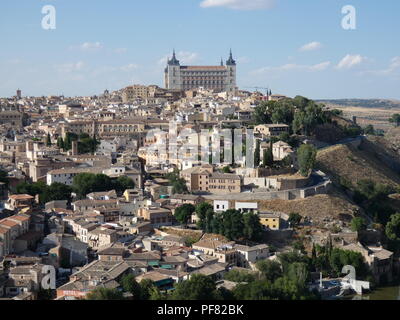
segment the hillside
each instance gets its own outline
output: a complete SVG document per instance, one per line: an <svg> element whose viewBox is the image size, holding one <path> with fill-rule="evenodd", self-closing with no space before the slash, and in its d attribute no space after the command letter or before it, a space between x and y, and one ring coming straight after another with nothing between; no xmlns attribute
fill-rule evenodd
<svg viewBox="0 0 400 320"><path fill-rule="evenodd" d="M304 217L312 219L313 223L325 225L325 222L339 220L348 223L356 213L362 211L359 207L349 202L344 195L334 192L331 194L325 195L317 195L303 199L299 199L288 201L278 199L262 201L259 203L261 211L274 212L280 212L288 214L293 213L298 213Z"/></svg>
<svg viewBox="0 0 400 320"><path fill-rule="evenodd" d="M378 142L382 143L387 147L395 152L400 155L400 127L393 127L389 129L385 135L385 138Z"/></svg>
<svg viewBox="0 0 400 320"><path fill-rule="evenodd" d="M319 151L317 157L317 168L331 176L333 180L339 184L345 181L355 186L361 180L370 179L377 183L387 184L396 187L400 187L400 166L397 156L383 145L370 140L365 140L360 147L356 148L352 146L344 145L336 145Z"/></svg>
<svg viewBox="0 0 400 320"><path fill-rule="evenodd" d="M317 102L332 105L344 106L349 107L374 108L380 108L387 109L400 108L400 101L397 100L381 99L328 99L326 100L317 100Z"/></svg>

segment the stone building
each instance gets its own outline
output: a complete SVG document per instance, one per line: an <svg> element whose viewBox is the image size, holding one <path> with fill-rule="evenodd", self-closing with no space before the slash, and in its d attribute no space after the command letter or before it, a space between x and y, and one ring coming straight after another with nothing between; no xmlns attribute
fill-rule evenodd
<svg viewBox="0 0 400 320"><path fill-rule="evenodd" d="M220 66L181 66L179 61L176 57L175 50L171 59L169 60L164 72L165 76L165 87L168 89L189 91L195 89L202 88L219 92L225 92L234 93L236 89L236 61L234 60L231 52L229 58L224 66L222 59Z"/></svg>

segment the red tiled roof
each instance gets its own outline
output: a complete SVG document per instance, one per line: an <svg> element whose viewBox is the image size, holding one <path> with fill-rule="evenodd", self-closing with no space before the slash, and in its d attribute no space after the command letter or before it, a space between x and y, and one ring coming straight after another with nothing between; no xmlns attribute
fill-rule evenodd
<svg viewBox="0 0 400 320"><path fill-rule="evenodd" d="M10 199L17 200L25 200L34 199L34 197L26 194L21 194L19 195L13 195L9 196Z"/></svg>
<svg viewBox="0 0 400 320"><path fill-rule="evenodd" d="M18 225L20 224L16 222L11 220L5 219L4 219L0 221L0 226L13 227Z"/></svg>

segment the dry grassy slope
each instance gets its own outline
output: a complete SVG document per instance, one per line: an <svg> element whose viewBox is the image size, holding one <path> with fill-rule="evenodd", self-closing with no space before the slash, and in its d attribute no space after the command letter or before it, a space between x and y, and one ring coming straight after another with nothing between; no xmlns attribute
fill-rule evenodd
<svg viewBox="0 0 400 320"><path fill-rule="evenodd" d="M396 127L395 129L394 127L389 129L385 136L385 138L379 137L376 138L380 140L378 141L391 150L392 150L398 154L400 154L400 127Z"/></svg>
<svg viewBox="0 0 400 320"><path fill-rule="evenodd" d="M400 176L394 171L377 158L376 154L381 153L384 149L367 140L367 142L363 144L361 150L352 146L342 145L333 146L329 148L319 151L317 157L317 167L332 177L336 182L340 182L340 178L344 178L355 186L359 180L370 179L376 182L391 185L395 187L400 186Z"/></svg>
<svg viewBox="0 0 400 320"><path fill-rule="evenodd" d="M288 214L293 213L298 213L304 217L309 217L316 223L321 222L325 219L342 220L340 221L349 222L352 218L360 209L359 207L349 202L344 195L336 192L326 195L318 195L306 198L307 199L298 199L289 201L277 199L278 200L272 200L260 201L260 211L280 212Z"/></svg>

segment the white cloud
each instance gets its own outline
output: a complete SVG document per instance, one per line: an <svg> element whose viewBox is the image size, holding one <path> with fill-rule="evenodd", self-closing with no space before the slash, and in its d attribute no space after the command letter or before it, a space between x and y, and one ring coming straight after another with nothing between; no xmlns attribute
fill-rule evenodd
<svg viewBox="0 0 400 320"><path fill-rule="evenodd" d="M266 9L270 9L274 4L276 0L203 0L199 5L204 8L219 7L223 7L236 10L251 10Z"/></svg>
<svg viewBox="0 0 400 320"><path fill-rule="evenodd" d="M78 50L86 52L92 51L96 51L101 49L104 47L102 43L100 42L84 42L84 43L77 45L70 46L69 50Z"/></svg>
<svg viewBox="0 0 400 320"><path fill-rule="evenodd" d="M327 61L328 62L323 62L319 64L314 65L309 67L311 71L322 71L327 69L331 64L331 62Z"/></svg>
<svg viewBox="0 0 400 320"><path fill-rule="evenodd" d="M127 48L118 48L113 51L118 54L123 54L127 53L128 49L127 51Z"/></svg>
<svg viewBox="0 0 400 320"><path fill-rule="evenodd" d="M399 70L400 70L400 56L397 56L391 59L391 61L390 66L389 64L388 68L381 70L374 70L366 71L365 73L369 74L380 75L390 75L394 73Z"/></svg>
<svg viewBox="0 0 400 320"><path fill-rule="evenodd" d="M138 65L134 64L130 64L123 66L118 69L125 72L128 72L134 70L138 68Z"/></svg>
<svg viewBox="0 0 400 320"><path fill-rule="evenodd" d="M393 70L399 68L400 68L400 56L396 56L398 57L394 57L391 61L390 69Z"/></svg>
<svg viewBox="0 0 400 320"><path fill-rule="evenodd" d="M181 61L179 62L182 64L189 64L193 63L197 61L199 56L197 55L199 54L191 52L183 51L179 51L181 52L177 52L176 55L177 59ZM166 55L158 61L158 64L161 65L165 65L171 57L171 55Z"/></svg>
<svg viewBox="0 0 400 320"><path fill-rule="evenodd" d="M103 45L99 42L89 43L91 42L86 42L84 43L80 46L82 50L84 50L99 49L103 48Z"/></svg>
<svg viewBox="0 0 400 320"><path fill-rule="evenodd" d="M339 69L349 69L361 64L363 62L367 59L366 58L361 56L362 55L352 55L348 54L340 61L336 68Z"/></svg>
<svg viewBox="0 0 400 320"><path fill-rule="evenodd" d="M330 61L326 61L318 64L310 65L303 65L291 63L276 67L267 67L261 68L252 72L252 74L262 74L270 72L299 70L313 72L323 71L327 69L331 64L331 62Z"/></svg>
<svg viewBox="0 0 400 320"><path fill-rule="evenodd" d="M317 50L321 48L322 48L322 44L319 42L313 41L315 42L311 42L302 46L299 50L303 52L306 51L312 51Z"/></svg>
<svg viewBox="0 0 400 320"><path fill-rule="evenodd" d="M80 71L84 68L85 64L84 62L80 61L75 63L70 63L59 65L58 65L55 67L58 72L65 73L70 73Z"/></svg>

